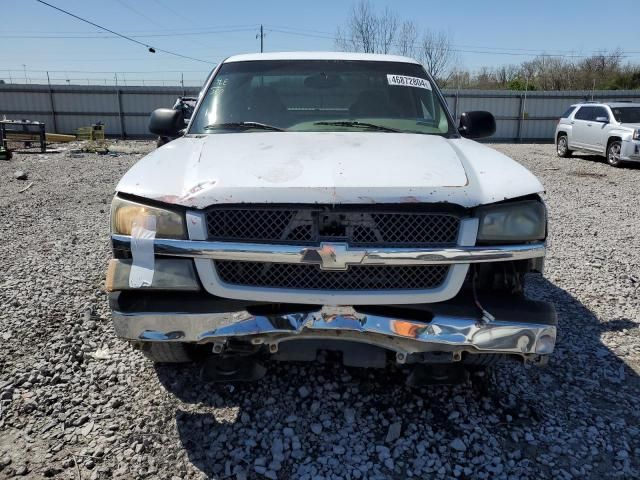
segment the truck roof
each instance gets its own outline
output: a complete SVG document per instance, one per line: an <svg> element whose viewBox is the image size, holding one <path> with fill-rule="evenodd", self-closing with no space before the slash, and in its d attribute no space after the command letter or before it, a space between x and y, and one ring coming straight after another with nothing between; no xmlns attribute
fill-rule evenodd
<svg viewBox="0 0 640 480"><path fill-rule="evenodd" d="M408 57L394 55L342 52L316 52L303 51L299 52L280 52L258 53L235 55L226 59L224 63L249 61L272 60L339 60L362 61L371 61L394 62L420 64L416 60Z"/></svg>

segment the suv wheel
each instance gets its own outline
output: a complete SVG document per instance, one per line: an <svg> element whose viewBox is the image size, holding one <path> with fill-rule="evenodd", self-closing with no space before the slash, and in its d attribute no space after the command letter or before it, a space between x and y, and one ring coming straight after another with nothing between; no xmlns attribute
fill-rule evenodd
<svg viewBox="0 0 640 480"><path fill-rule="evenodd" d="M568 139L566 134L562 134L558 136L556 144L557 150L557 155L560 157L566 158L571 156L572 152L568 147Z"/></svg>
<svg viewBox="0 0 640 480"><path fill-rule="evenodd" d="M622 162L620 159L621 149L621 141L615 140L608 144L607 151L607 162L612 166L617 167L621 166Z"/></svg>

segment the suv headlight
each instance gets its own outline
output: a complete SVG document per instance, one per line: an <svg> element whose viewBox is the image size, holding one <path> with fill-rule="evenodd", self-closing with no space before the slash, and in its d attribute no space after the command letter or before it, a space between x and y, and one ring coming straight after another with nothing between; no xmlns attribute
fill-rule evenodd
<svg viewBox="0 0 640 480"><path fill-rule="evenodd" d="M161 238L182 239L186 238L185 231L186 231L182 214L166 209L146 205L115 196L112 202L111 209L111 232L115 234L126 235L131 235L132 227L134 220L149 216L156 216L156 237Z"/></svg>
<svg viewBox="0 0 640 480"><path fill-rule="evenodd" d="M640 129L635 129L637 130L634 130L633 137L632 135L633 140L640 140Z"/></svg>
<svg viewBox="0 0 640 480"><path fill-rule="evenodd" d="M479 219L479 228L477 240L482 241L524 241L543 240L546 236L546 207L541 201L528 200L477 208L477 215Z"/></svg>

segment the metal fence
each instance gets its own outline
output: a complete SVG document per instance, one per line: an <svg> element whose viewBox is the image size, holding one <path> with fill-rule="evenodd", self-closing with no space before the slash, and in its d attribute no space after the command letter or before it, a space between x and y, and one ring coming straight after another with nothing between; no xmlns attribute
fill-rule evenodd
<svg viewBox="0 0 640 480"><path fill-rule="evenodd" d="M558 119L569 106L575 103L594 100L609 101L619 100L628 101L640 101L640 90L570 91L545 91L525 92L502 90L444 90L443 93L454 116L458 119L460 114L466 111L479 110L486 110L492 113L496 118L497 130L491 140L532 142L543 141L552 142Z"/></svg>
<svg viewBox="0 0 640 480"><path fill-rule="evenodd" d="M47 131L57 133L74 133L77 128L102 120L107 135L125 137L149 137L147 126L149 113L156 108L171 107L178 96L196 96L200 89L191 87L113 86L36 85L0 84L0 118L38 120L46 123ZM498 141L551 141L558 117L573 103L588 100L629 100L640 101L640 90L628 91L553 91L522 92L499 90L444 90L443 92L451 110L457 119L462 112L473 110L487 110L495 115L497 122L497 132L491 139Z"/></svg>

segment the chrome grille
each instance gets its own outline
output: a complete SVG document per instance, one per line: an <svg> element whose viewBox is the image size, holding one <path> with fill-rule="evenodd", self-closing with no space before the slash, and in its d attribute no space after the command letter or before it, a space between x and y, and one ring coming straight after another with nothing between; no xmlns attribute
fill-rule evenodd
<svg viewBox="0 0 640 480"><path fill-rule="evenodd" d="M444 281L450 268L446 265L407 266L389 265L370 265L350 266L346 271L322 271L318 265L229 261L214 261L215 267L220 278L224 283L243 286L290 289L350 291L359 290L424 290L439 287Z"/></svg>
<svg viewBox="0 0 640 480"><path fill-rule="evenodd" d="M380 247L395 246L415 246L456 245L460 222L460 217L452 213L394 212L379 212L332 209L326 208L214 208L206 213L209 240L227 241L314 244L323 241L335 241L346 242L354 246L363 245L375 245ZM333 222L329 227L326 222Z"/></svg>

